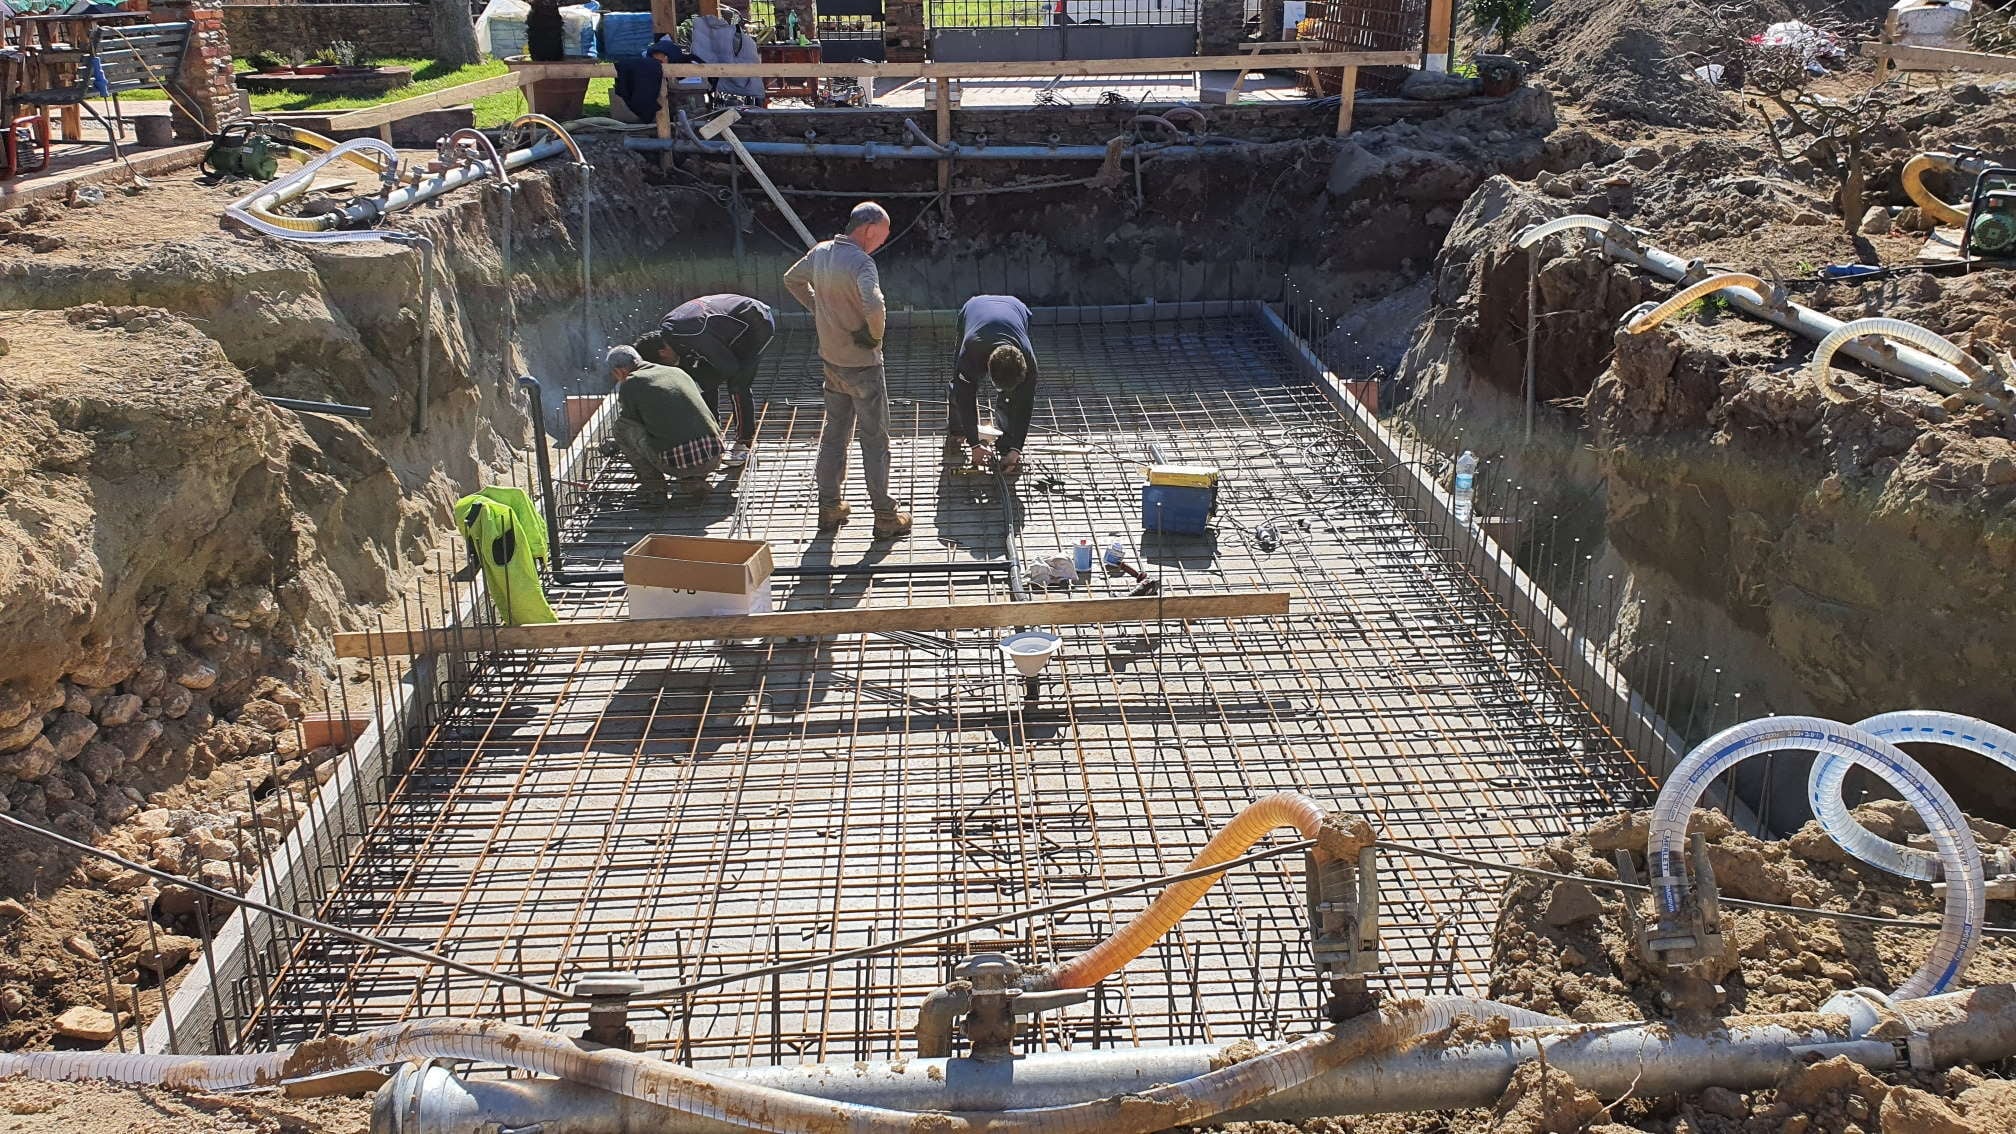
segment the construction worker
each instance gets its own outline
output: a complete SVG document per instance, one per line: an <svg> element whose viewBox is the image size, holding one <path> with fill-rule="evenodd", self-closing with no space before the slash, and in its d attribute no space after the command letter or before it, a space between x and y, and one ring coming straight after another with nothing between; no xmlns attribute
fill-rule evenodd
<svg viewBox="0 0 2016 1134"><path fill-rule="evenodd" d="M708 492L707 475L719 465L724 450L720 427L691 376L679 368L646 362L643 354L657 355L664 348L655 330L640 340L638 347L618 346L610 348L605 358L616 381L620 411L614 427L614 440L638 477L640 507L663 507L668 501L668 479L677 480L688 499L699 499Z"/></svg>
<svg viewBox="0 0 2016 1134"><path fill-rule="evenodd" d="M844 523L851 509L842 497L848 446L858 427L864 477L875 511L874 536L878 539L898 538L911 530L911 516L889 493L889 410L882 341L886 326L886 310L872 253L888 240L890 217L880 205L865 201L852 209L845 233L818 244L788 269L782 279L793 296L814 315L824 379L825 414L814 471L820 503L819 528L832 531Z"/></svg>
<svg viewBox="0 0 2016 1134"><path fill-rule="evenodd" d="M719 394L725 385L731 397L738 439L726 462L730 464L744 463L757 436L752 390L760 356L775 336L776 322L769 306L750 297L733 294L715 294L688 301L664 316L661 332L676 365L686 370L698 385L707 405L719 415Z"/></svg>
<svg viewBox="0 0 2016 1134"><path fill-rule="evenodd" d="M998 471L1011 474L1019 470L1034 407L1038 365L1029 338L1030 309L1015 296L981 295L969 299L960 310L960 343L948 389L948 421L945 454L948 461L959 463L970 446L972 467L984 467L994 462L997 450L984 442L979 432L978 395L981 379L991 380L997 392L996 407L1001 430Z"/></svg>

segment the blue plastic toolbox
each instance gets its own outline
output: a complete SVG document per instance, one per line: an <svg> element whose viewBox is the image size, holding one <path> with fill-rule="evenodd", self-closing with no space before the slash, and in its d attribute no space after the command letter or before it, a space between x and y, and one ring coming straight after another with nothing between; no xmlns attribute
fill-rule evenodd
<svg viewBox="0 0 2016 1134"><path fill-rule="evenodd" d="M1142 487L1142 527L1146 532L1176 535L1201 535L1206 532L1210 517L1215 510L1216 488L1147 484Z"/></svg>

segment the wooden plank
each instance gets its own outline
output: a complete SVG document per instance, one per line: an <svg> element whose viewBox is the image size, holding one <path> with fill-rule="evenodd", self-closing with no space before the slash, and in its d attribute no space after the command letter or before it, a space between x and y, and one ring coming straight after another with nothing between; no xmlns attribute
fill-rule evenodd
<svg viewBox="0 0 2016 1134"><path fill-rule="evenodd" d="M353 111L331 118L327 126L333 131L368 130L427 111L453 106L484 96L518 89L527 83L525 76L527 69L487 78L398 101Z"/></svg>
<svg viewBox="0 0 2016 1134"><path fill-rule="evenodd" d="M1953 70L1988 73L2016 73L2016 56L1897 44L1867 44L1880 52L1884 66L1895 69L1917 71L1936 71Z"/></svg>
<svg viewBox="0 0 2016 1134"><path fill-rule="evenodd" d="M1394 66L1419 64L1421 53L1414 51L1355 52L1342 51L1311 51L1265 57L1264 64L1249 55L1164 57L1135 59L1101 59L1025 62L896 63L884 62L808 62L794 63L666 64L666 70L675 77L802 78L1015 78L1088 77L1163 74L1192 74L1203 71L1336 69L1347 66ZM526 64L513 70L529 79L612 77L615 68L609 63Z"/></svg>
<svg viewBox="0 0 2016 1134"><path fill-rule="evenodd" d="M951 142L951 100L950 93L951 79L938 77L935 81L936 114L935 118L936 140L942 145ZM949 218L951 214L951 200L949 194L951 183L951 167L949 159L941 158L937 163L937 179L944 215Z"/></svg>
<svg viewBox="0 0 2016 1134"><path fill-rule="evenodd" d="M1355 93L1357 81L1357 66L1348 66L1342 69L1340 80L1340 101L1335 134L1340 137L1347 135L1351 130L1355 101Z"/></svg>
<svg viewBox="0 0 2016 1134"><path fill-rule="evenodd" d="M671 100L673 89L672 81L669 75L662 75L658 106L654 122L655 135L661 139L669 139L673 136ZM668 147L659 154L659 168L663 171L670 171L674 166L674 151Z"/></svg>
<svg viewBox="0 0 2016 1134"><path fill-rule="evenodd" d="M1454 0L1429 0L1426 24L1426 44L1424 56L1425 69L1436 72L1447 72L1451 65L1451 45L1454 15Z"/></svg>
<svg viewBox="0 0 2016 1134"><path fill-rule="evenodd" d="M679 22L676 0L651 0L650 9L653 20L653 33L660 36L673 33L676 29Z"/></svg>
<svg viewBox="0 0 2016 1134"><path fill-rule="evenodd" d="M989 602L798 611L737 616L670 619L590 620L512 627L486 627L455 630L338 633L334 639L336 656L362 658L437 653L474 646L486 649L557 649L761 638L780 638L876 632L913 632L1156 621L1174 619L1265 617L1289 613L1290 595L1286 592L1236 592L1139 598L1075 599L1007 603Z"/></svg>

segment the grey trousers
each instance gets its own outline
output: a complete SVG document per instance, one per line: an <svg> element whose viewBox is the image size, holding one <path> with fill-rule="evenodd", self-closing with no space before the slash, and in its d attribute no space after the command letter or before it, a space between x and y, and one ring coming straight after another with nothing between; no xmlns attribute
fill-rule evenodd
<svg viewBox="0 0 2016 1134"><path fill-rule="evenodd" d="M840 503L847 469L847 448L859 430L863 477L876 513L897 512L898 504L889 491L890 450L889 409L884 366L846 367L824 364L825 411L815 467L815 479L822 508Z"/></svg>

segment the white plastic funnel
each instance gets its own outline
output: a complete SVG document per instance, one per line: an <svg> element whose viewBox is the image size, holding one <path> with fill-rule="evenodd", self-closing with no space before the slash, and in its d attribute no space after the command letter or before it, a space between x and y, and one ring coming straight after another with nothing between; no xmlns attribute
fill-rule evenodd
<svg viewBox="0 0 2016 1134"><path fill-rule="evenodd" d="M1025 631L1004 637L1000 644L1001 648L1013 661L1021 675L1025 677L1034 677L1046 667L1061 647L1062 640L1059 635L1038 631Z"/></svg>

